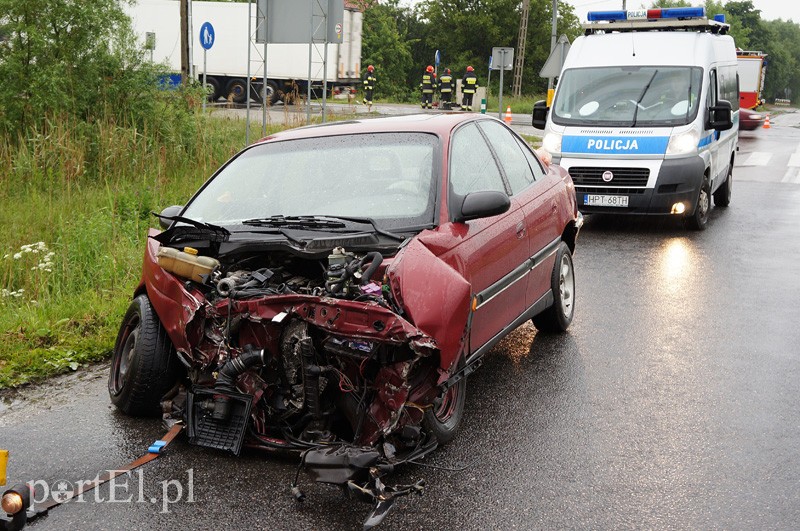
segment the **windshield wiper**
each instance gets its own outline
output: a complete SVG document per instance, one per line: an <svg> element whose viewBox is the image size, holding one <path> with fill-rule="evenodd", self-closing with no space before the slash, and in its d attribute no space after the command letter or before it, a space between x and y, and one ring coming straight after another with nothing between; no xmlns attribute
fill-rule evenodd
<svg viewBox="0 0 800 531"><path fill-rule="evenodd" d="M407 237L379 228L373 219L369 217L334 216L326 215L321 217L331 218L337 220L342 220L371 225L375 233L394 239L401 242L407 239L405 238Z"/></svg>
<svg viewBox="0 0 800 531"><path fill-rule="evenodd" d="M314 216L288 216L277 215L269 217L248 219L241 222L244 225L267 227L293 228L302 229L319 229L343 228L347 225L339 221L324 219Z"/></svg>
<svg viewBox="0 0 800 531"><path fill-rule="evenodd" d="M151 214L161 219L183 223L190 225L195 228L200 229L204 229L227 236L231 233L223 227L209 223L201 222L182 216L163 216L155 212L151 212Z"/></svg>
<svg viewBox="0 0 800 531"><path fill-rule="evenodd" d="M641 102L644 98L644 97L658 73L658 69L656 69L651 77L643 89L643 90L636 102L636 107L634 112L632 128L636 126L638 111L640 107Z"/></svg>

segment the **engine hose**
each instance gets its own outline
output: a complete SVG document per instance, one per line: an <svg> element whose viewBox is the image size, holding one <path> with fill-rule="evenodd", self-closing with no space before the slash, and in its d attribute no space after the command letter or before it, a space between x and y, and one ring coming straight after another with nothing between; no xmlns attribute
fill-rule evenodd
<svg viewBox="0 0 800 531"><path fill-rule="evenodd" d="M319 393L320 381L320 367L316 364L314 348L311 337L305 337L299 341L300 352L303 360L304 382L304 389L305 393L304 402L307 409L315 421L321 418L321 409Z"/></svg>
<svg viewBox="0 0 800 531"><path fill-rule="evenodd" d="M215 385L216 390L228 392L236 392L235 383L238 377L249 368L258 365L263 365L265 362L263 349L256 350L248 346L240 356L228 360L219 371Z"/></svg>
<svg viewBox="0 0 800 531"><path fill-rule="evenodd" d="M236 286L237 279L232 277L228 277L220 280L217 284L217 291L221 297L225 297L229 296Z"/></svg>
<svg viewBox="0 0 800 531"><path fill-rule="evenodd" d="M378 252L370 252L362 258L359 265L359 270L370 258L372 261L367 270L362 275L360 285L366 285L371 281L372 277L377 271L383 261L382 255Z"/></svg>

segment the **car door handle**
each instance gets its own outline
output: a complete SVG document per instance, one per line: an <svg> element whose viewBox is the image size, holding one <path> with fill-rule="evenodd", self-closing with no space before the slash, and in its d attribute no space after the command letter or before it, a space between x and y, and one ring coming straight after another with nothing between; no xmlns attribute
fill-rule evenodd
<svg viewBox="0 0 800 531"><path fill-rule="evenodd" d="M525 237L526 232L526 228L524 224L524 222L519 222L516 227L516 235L518 239L521 239Z"/></svg>

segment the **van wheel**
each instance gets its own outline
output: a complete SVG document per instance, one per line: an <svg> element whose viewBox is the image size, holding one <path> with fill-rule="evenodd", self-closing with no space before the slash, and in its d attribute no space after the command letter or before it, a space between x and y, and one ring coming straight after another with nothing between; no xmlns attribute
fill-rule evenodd
<svg viewBox="0 0 800 531"><path fill-rule="evenodd" d="M732 193L732 175L733 161L731 161L725 182L713 193L714 206L725 207L729 206Z"/></svg>
<svg viewBox="0 0 800 531"><path fill-rule="evenodd" d="M688 229L700 231L705 229L707 225L711 203L710 190L708 181L706 179L701 187L698 194L698 198L696 207L693 213L684 218L685 225Z"/></svg>
<svg viewBox="0 0 800 531"><path fill-rule="evenodd" d="M575 291L575 282L574 269L570 250L566 243L562 242L556 254L556 259L551 276L551 287L554 298L554 303L544 311L532 318L533 325L541 332L548 333L558 333L566 331L572 321L574 313Z"/></svg>

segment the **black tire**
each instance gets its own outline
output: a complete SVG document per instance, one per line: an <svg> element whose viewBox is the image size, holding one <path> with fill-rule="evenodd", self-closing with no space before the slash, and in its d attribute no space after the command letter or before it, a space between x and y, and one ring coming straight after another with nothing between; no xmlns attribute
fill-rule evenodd
<svg viewBox="0 0 800 531"><path fill-rule="evenodd" d="M463 417L466 397L466 378L463 378L437 398L433 407L426 410L423 419L422 424L426 431L436 438L439 444L445 444L451 441L455 436ZM457 370L463 369L464 364L463 357L457 365Z"/></svg>
<svg viewBox="0 0 800 531"><path fill-rule="evenodd" d="M555 263L551 275L551 287L554 298L553 304L545 310L532 318L533 325L541 332L546 333L560 333L566 331L572 322L574 314L575 292L575 279L573 262L570 250L566 243L562 242L557 250Z"/></svg>
<svg viewBox="0 0 800 531"><path fill-rule="evenodd" d="M272 106L276 104L280 101L280 96L277 84L273 81L268 80L266 87L266 98L269 106Z"/></svg>
<svg viewBox="0 0 800 531"><path fill-rule="evenodd" d="M234 103L245 103L247 96L247 84L245 80L240 78L234 78L229 81L226 87L227 98Z"/></svg>
<svg viewBox="0 0 800 531"><path fill-rule="evenodd" d="M165 393L172 388L179 374L178 361L171 342L153 309L147 296L141 295L134 299L126 313L116 340L112 358L108 384L109 393L112 403L124 413L134 416L157 416L160 411L160 400Z"/></svg>
<svg viewBox="0 0 800 531"><path fill-rule="evenodd" d="M691 230L701 231L705 229L707 225L711 206L711 199L709 182L705 179L698 193L697 204L692 214L688 215L684 218L685 227Z"/></svg>
<svg viewBox="0 0 800 531"><path fill-rule="evenodd" d="M731 160L725 181L713 194L714 205L720 207L725 207L729 206L731 200L733 179L732 173L733 167L733 160Z"/></svg>
<svg viewBox="0 0 800 531"><path fill-rule="evenodd" d="M212 76L206 76L206 89L208 96L208 102L214 102L218 100L221 94L221 89L219 80ZM202 83L202 75L200 79Z"/></svg>

